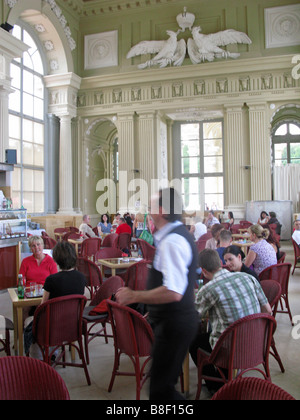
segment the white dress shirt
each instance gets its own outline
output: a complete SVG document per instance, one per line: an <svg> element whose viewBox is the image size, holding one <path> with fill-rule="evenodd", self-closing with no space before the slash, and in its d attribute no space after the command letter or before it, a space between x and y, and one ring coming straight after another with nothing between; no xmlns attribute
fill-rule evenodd
<svg viewBox="0 0 300 420"><path fill-rule="evenodd" d="M155 233L154 238L156 249L155 257L153 263L154 268L163 274L163 285L173 291L182 295L184 294L188 285L188 268L192 261L193 256L191 247L187 240L182 236L175 233L169 233L177 227L183 224L179 221L169 223Z"/></svg>

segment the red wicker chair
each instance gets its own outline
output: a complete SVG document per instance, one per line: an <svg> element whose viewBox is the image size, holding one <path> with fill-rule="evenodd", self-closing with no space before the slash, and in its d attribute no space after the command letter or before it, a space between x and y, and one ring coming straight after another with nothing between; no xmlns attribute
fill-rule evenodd
<svg viewBox="0 0 300 420"><path fill-rule="evenodd" d="M109 321L108 313L105 313L97 315L90 315L90 312L101 302L106 299L108 299L114 294L115 294L120 287L123 287L124 283L122 279L118 276L112 276L105 281L102 286L98 289L89 305L84 308L83 315L83 332L85 345L85 349L87 364L89 364L89 356L88 345L94 338L99 337L105 337L106 344L108 341L107 337L112 337L112 335L108 335L106 329L106 325ZM95 331L94 328L97 324L101 324L102 328Z"/></svg>
<svg viewBox="0 0 300 420"><path fill-rule="evenodd" d="M112 233L105 236L102 241L101 247L115 247L117 242L118 234L114 233Z"/></svg>
<svg viewBox="0 0 300 420"><path fill-rule="evenodd" d="M86 280L86 286L90 293L90 299L93 299L94 294L97 289L102 285L103 281L101 272L98 266L92 261L86 258L82 257L77 257L76 267L78 271L80 271L85 276Z"/></svg>
<svg viewBox="0 0 300 420"><path fill-rule="evenodd" d="M294 250L294 265L293 269L292 274L293 275L296 268L300 268L300 248L296 242L292 238L292 242Z"/></svg>
<svg viewBox="0 0 300 420"><path fill-rule="evenodd" d="M213 350L210 354L199 348L197 365L198 367L198 383L196 399L199 399L202 386L202 379L218 382L222 382L226 383L233 380L234 369L242 370L240 374L250 370L257 370L263 375L265 379L270 380L269 359L269 352L273 336L276 326L276 320L271 316L264 313L260 313L247 316L236 321L231 325L222 333ZM211 364L215 366L220 374L220 377L210 377L203 374L203 367L207 364ZM228 378L225 377L222 369L228 369ZM261 364L263 365L265 372L256 367Z"/></svg>
<svg viewBox="0 0 300 420"><path fill-rule="evenodd" d="M79 295L68 295L62 297L54 298L49 300L37 307L34 316L33 326L32 330L34 339L42 351L44 362L50 365L56 366L57 365L79 367L83 367L88 385L91 384L85 358L82 337L82 318L83 310L87 300L85 296ZM65 346L69 346L74 347L78 352L82 363L65 362ZM62 349L60 353L56 358L55 362L52 362L51 358L60 347ZM78 345L75 344L77 341Z"/></svg>
<svg viewBox="0 0 300 420"><path fill-rule="evenodd" d="M108 392L111 392L116 375L135 376L136 378L136 400L140 400L140 392L142 387L149 375L144 371L151 359L151 352L154 338L152 329L147 321L141 314L130 308L119 304L110 300L107 300L108 311L113 330L115 353L115 358L111 380L109 385ZM134 373L121 371L119 370L120 366L120 358L121 354L125 354L130 357L135 369ZM141 357L145 358L141 367L140 359Z"/></svg>
<svg viewBox="0 0 300 420"><path fill-rule="evenodd" d="M88 238L83 241L81 245L81 249L79 254L81 257L92 258L94 259L96 253L101 247L101 242L102 242L101 238Z"/></svg>
<svg viewBox="0 0 300 420"><path fill-rule="evenodd" d="M239 378L229 383L224 385L218 392L216 392L212 398L212 400L234 400L239 401L246 400L250 401L257 400L296 400L290 394L276 385L260 378L248 377L246 378Z"/></svg>
<svg viewBox="0 0 300 420"><path fill-rule="evenodd" d="M0 400L30 400L35 401L40 400L70 400L69 392L61 376L51 367L45 363L39 360L23 356L0 357Z"/></svg>
<svg viewBox="0 0 300 420"><path fill-rule="evenodd" d="M277 281L273 280L264 280L262 281L261 282L261 286L268 300L273 312L273 317L276 312L277 307L281 294L281 287L279 283ZM278 352L275 343L274 336L272 340L271 346L272 352L270 349L270 354L276 359L279 365L282 372L284 374L285 370Z"/></svg>
<svg viewBox="0 0 300 420"><path fill-rule="evenodd" d="M153 261L156 250L156 248L148 243L147 241L141 239L137 239L137 243L138 247L141 251L144 259L148 260L149 261Z"/></svg>
<svg viewBox="0 0 300 420"><path fill-rule="evenodd" d="M281 310L278 310L278 306L274 312L274 318L277 312L280 313L285 313L289 315L292 326L294 325L292 320L292 316L289 304L288 291L289 282L291 267L291 263L283 263L281 264L276 264L266 268L259 274L260 281L270 279L275 280L279 282L281 286L281 298L280 300ZM284 308L282 302L283 300L286 306L286 310L282 309Z"/></svg>
<svg viewBox="0 0 300 420"><path fill-rule="evenodd" d="M125 286L128 287L133 290L145 290L146 288L147 283L149 266L151 263L151 261L143 260L137 262L131 266L126 270L125 274L120 275L124 280Z"/></svg>

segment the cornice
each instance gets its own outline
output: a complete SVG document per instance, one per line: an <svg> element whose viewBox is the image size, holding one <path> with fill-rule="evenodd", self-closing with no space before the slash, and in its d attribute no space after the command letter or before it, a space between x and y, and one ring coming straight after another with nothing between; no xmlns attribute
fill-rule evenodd
<svg viewBox="0 0 300 420"><path fill-rule="evenodd" d="M213 77L218 77L238 74L242 76L244 74L250 74L253 72L261 72L291 69L293 68L292 59L294 55L287 55L283 56L265 57L224 61L220 62L205 63L197 65L189 65L178 67L170 67L162 69L154 68L156 69L135 70L131 72L119 73L83 78L80 90L85 90L105 87L120 86L148 83L164 82L178 80L183 80L192 78Z"/></svg>

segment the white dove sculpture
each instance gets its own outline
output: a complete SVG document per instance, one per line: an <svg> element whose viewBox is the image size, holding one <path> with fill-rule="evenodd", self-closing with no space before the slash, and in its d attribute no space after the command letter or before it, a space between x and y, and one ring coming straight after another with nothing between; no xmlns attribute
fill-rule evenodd
<svg viewBox="0 0 300 420"><path fill-rule="evenodd" d="M168 65L180 66L185 58L186 50L186 44L184 38L177 42L177 34L173 31L168 30L165 32L169 35L169 39L160 41L143 41L132 47L128 53L126 58L131 58L135 56L147 54L157 54L154 58L143 63L137 66L140 69L157 65L162 68Z"/></svg>
<svg viewBox="0 0 300 420"><path fill-rule="evenodd" d="M252 44L251 40L245 33L230 29L207 35L200 33L202 27L198 26L193 28L191 32L192 32L193 39L189 38L187 43L188 53L193 64L197 64L205 61L206 60L211 62L216 58L236 58L241 55L238 53L231 53L222 49L218 46L225 46L229 44L241 43L248 44Z"/></svg>

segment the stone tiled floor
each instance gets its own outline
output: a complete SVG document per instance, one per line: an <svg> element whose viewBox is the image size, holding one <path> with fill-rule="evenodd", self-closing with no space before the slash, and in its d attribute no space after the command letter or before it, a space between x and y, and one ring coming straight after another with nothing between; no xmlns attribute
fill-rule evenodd
<svg viewBox="0 0 300 420"><path fill-rule="evenodd" d="M114 357L114 351L112 339L106 345L103 338L93 340L90 346L90 364L88 368L92 382L91 387L87 385L83 369L68 367L64 369L60 367L56 368L65 381L70 393L72 400L135 400L135 379L131 377L116 377L112 392L109 394L107 390L111 375ZM270 362L272 381L279 386L287 391L297 399L300 399L300 327L294 326L294 332L298 334L299 339L293 338L292 333L293 329L287 315L283 314L278 314L276 318L277 322L277 330L275 334L276 345L286 370L284 374L282 374L276 361L271 357ZM300 323L300 269L296 269L295 274L291 276L289 290L290 304L293 316L299 315L299 319L298 323ZM4 291L0 293L0 314L12 318L12 311L8 293ZM195 397L197 380L196 377L196 368L190 359L190 393L189 397L192 401ZM286 262L293 262L293 249L290 242L282 242L282 250L287 252ZM121 360L122 367L127 370L132 369L130 360L124 355ZM148 395L147 382L141 393L141 399L148 400ZM209 399L210 397L204 386L201 395L202 400Z"/></svg>

